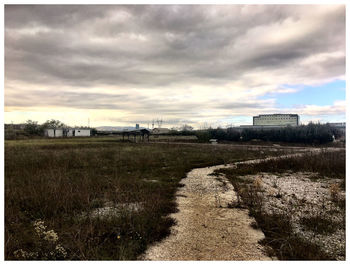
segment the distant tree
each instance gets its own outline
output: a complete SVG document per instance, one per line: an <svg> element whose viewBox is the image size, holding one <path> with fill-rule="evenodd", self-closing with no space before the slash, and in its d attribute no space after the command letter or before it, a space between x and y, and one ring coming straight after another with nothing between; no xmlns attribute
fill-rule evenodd
<svg viewBox="0 0 350 265"><path fill-rule="evenodd" d="M243 140L248 141L254 139L258 139L266 141L271 141L290 142L295 143L318 144L322 144L333 141L333 136L336 132L327 124L320 125L322 124L309 123L308 125L303 125L295 127L289 126L283 128L277 129L262 130L248 129L244 129L241 134Z"/></svg>
<svg viewBox="0 0 350 265"><path fill-rule="evenodd" d="M211 137L210 136L210 132L207 130L197 130L195 133L195 134L200 142L208 142Z"/></svg>
<svg viewBox="0 0 350 265"><path fill-rule="evenodd" d="M59 128L66 127L66 125L60 121L58 120L50 119L52 120L47 120L46 122L41 125L42 129L54 129Z"/></svg>
<svg viewBox="0 0 350 265"><path fill-rule="evenodd" d="M97 129L93 128L91 130L91 135L93 136L97 135Z"/></svg>
<svg viewBox="0 0 350 265"><path fill-rule="evenodd" d="M31 136L34 135L40 135L42 131L37 121L27 120L24 127L24 130L26 134Z"/></svg>
<svg viewBox="0 0 350 265"><path fill-rule="evenodd" d="M218 139L227 140L227 133L226 129L223 129L219 127L215 130L215 134L213 135L214 137L212 138Z"/></svg>
<svg viewBox="0 0 350 265"><path fill-rule="evenodd" d="M335 137L335 139L337 139L345 135L345 133L339 129L335 127L333 127L329 125L330 129L332 133Z"/></svg>
<svg viewBox="0 0 350 265"><path fill-rule="evenodd" d="M228 128L227 131L227 140L232 141L239 141L240 139L240 132L232 128Z"/></svg>
<svg viewBox="0 0 350 265"><path fill-rule="evenodd" d="M192 131L193 129L193 127L189 125L185 124L181 127L182 132L183 131Z"/></svg>

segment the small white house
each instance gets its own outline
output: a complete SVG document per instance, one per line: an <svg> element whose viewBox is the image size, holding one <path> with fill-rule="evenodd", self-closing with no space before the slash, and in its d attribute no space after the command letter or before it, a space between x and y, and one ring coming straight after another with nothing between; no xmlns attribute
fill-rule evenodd
<svg viewBox="0 0 350 265"><path fill-rule="evenodd" d="M90 135L90 129L75 129L75 133L74 136L87 137L91 136Z"/></svg>
<svg viewBox="0 0 350 265"><path fill-rule="evenodd" d="M45 132L45 136L50 137L55 137L55 129L46 129Z"/></svg>
<svg viewBox="0 0 350 265"><path fill-rule="evenodd" d="M55 137L63 137L63 129L55 129Z"/></svg>

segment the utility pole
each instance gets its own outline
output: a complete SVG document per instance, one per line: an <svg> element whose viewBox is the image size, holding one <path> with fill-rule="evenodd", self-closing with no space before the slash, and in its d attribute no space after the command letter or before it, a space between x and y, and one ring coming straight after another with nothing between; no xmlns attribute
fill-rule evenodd
<svg viewBox="0 0 350 265"><path fill-rule="evenodd" d="M161 128L163 122L162 117L160 120L158 117L156 121L158 125L158 128Z"/></svg>

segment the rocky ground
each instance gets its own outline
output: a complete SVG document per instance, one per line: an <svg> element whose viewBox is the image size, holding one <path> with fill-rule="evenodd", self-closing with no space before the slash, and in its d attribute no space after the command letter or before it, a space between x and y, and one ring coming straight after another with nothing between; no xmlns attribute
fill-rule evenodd
<svg viewBox="0 0 350 265"><path fill-rule="evenodd" d="M258 175L245 176L241 177L252 182L259 186L262 195L263 211L267 214L280 213L290 218L294 231L298 236L316 244L326 253L338 260L345 260L345 191L340 188L341 184L341 180L337 179L329 179L318 176L318 174L305 172L299 173L286 172L282 174L277 175L269 173L262 173Z"/></svg>

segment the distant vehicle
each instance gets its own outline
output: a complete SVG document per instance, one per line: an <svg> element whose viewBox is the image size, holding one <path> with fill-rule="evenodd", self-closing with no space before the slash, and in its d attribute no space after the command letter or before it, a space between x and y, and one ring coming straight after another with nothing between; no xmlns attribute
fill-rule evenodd
<svg viewBox="0 0 350 265"><path fill-rule="evenodd" d="M212 144L217 144L217 139L211 139L208 141Z"/></svg>

